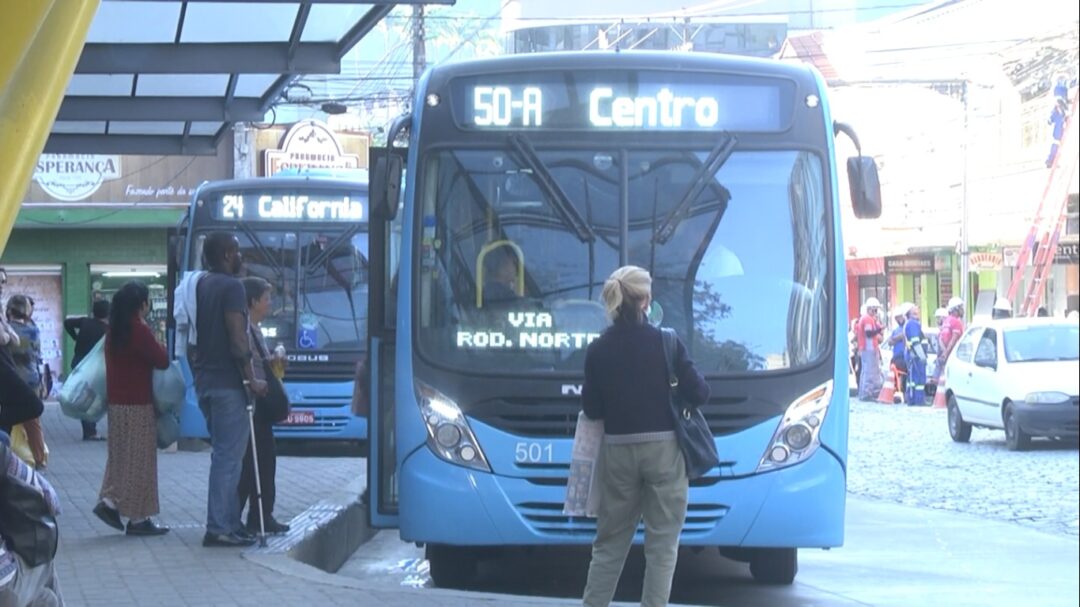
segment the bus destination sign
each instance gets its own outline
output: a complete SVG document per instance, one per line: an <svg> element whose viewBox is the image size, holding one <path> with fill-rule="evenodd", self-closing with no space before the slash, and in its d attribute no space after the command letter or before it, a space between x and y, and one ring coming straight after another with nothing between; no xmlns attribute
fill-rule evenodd
<svg viewBox="0 0 1080 607"><path fill-rule="evenodd" d="M794 83L784 80L702 74L638 72L566 73L543 72L535 74L511 74L457 78L452 85L455 120L460 127L471 129L507 129L530 130L555 129L593 130L670 130L679 131L722 130L776 132L786 128L792 114Z"/></svg>
<svg viewBox="0 0 1080 607"><path fill-rule="evenodd" d="M300 194L239 193L222 195L213 208L214 219L229 221L334 222L354 222L366 220L366 200L347 194L326 194L322 193Z"/></svg>

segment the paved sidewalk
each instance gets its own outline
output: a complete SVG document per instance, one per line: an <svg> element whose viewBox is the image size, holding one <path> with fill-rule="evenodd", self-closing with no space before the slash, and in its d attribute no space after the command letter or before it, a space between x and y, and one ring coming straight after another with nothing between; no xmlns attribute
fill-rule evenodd
<svg viewBox="0 0 1080 607"><path fill-rule="evenodd" d="M47 475L62 497L61 544L57 559L61 587L67 605L108 606L144 605L187 606L248 605L300 606L321 605L377 605L384 607L423 605L528 605L551 604L550 600L485 596L435 591L357 589L343 586L334 577L278 553L248 550L201 547L206 509L206 494L210 452L159 452L160 521L174 529L167 536L152 538L128 537L102 524L90 511L96 503L106 459L106 443L82 441L79 423L63 415L57 403L48 403L42 420L51 454ZM333 497L365 475L365 461L357 457L279 457L277 518L287 522L313 505ZM107 420L98 427L107 434Z"/></svg>

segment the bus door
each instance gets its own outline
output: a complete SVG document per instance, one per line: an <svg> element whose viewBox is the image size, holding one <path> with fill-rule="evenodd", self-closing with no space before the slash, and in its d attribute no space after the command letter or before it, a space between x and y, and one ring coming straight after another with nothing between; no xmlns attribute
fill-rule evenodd
<svg viewBox="0 0 1080 607"><path fill-rule="evenodd" d="M167 263L166 298L167 308L166 329L167 349L171 356L174 351L174 346L176 325L174 317L175 302L174 293L175 289L183 275L182 265L185 257L184 252L187 242L187 234L189 226L190 213L185 213L181 218L176 226L167 230Z"/></svg>
<svg viewBox="0 0 1080 607"><path fill-rule="evenodd" d="M404 151L400 149L371 147L369 166L373 168L369 185L370 212L369 216L370 270L368 331L369 441L368 472L369 506L369 522L372 527L381 528L398 527L398 495L395 448L395 405L394 388L396 341L396 289L400 255L402 218L398 212L401 199L401 184L404 162Z"/></svg>

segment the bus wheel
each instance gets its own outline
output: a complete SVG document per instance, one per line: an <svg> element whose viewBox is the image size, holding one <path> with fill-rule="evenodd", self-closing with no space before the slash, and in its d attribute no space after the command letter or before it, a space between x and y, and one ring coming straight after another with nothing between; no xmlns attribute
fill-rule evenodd
<svg viewBox="0 0 1080 607"><path fill-rule="evenodd" d="M755 581L762 584L777 585L792 585L798 569L797 548L764 548L756 550L750 561L750 571Z"/></svg>
<svg viewBox="0 0 1080 607"><path fill-rule="evenodd" d="M428 544L426 548L425 554L429 564L430 575L436 587L445 588L463 588L473 580L477 573L478 563L478 557L475 551L466 547Z"/></svg>

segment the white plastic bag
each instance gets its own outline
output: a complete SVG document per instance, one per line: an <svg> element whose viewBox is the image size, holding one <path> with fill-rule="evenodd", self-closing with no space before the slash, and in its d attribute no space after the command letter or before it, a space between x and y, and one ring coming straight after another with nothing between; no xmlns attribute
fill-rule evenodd
<svg viewBox="0 0 1080 607"><path fill-rule="evenodd" d="M152 385L155 408L159 415L170 413L179 414L184 401L186 388L184 378L178 362L174 360L169 367L163 370L155 369L152 375Z"/></svg>
<svg viewBox="0 0 1080 607"><path fill-rule="evenodd" d="M599 486L597 466L604 433L604 424L602 420L590 420L582 410L578 417L573 444L567 489L563 513L572 516L595 518L598 510Z"/></svg>
<svg viewBox="0 0 1080 607"><path fill-rule="evenodd" d="M105 339L101 338L64 381L57 398L64 413L71 417L89 422L97 422L104 416L107 410L106 375L106 366L104 348Z"/></svg>

